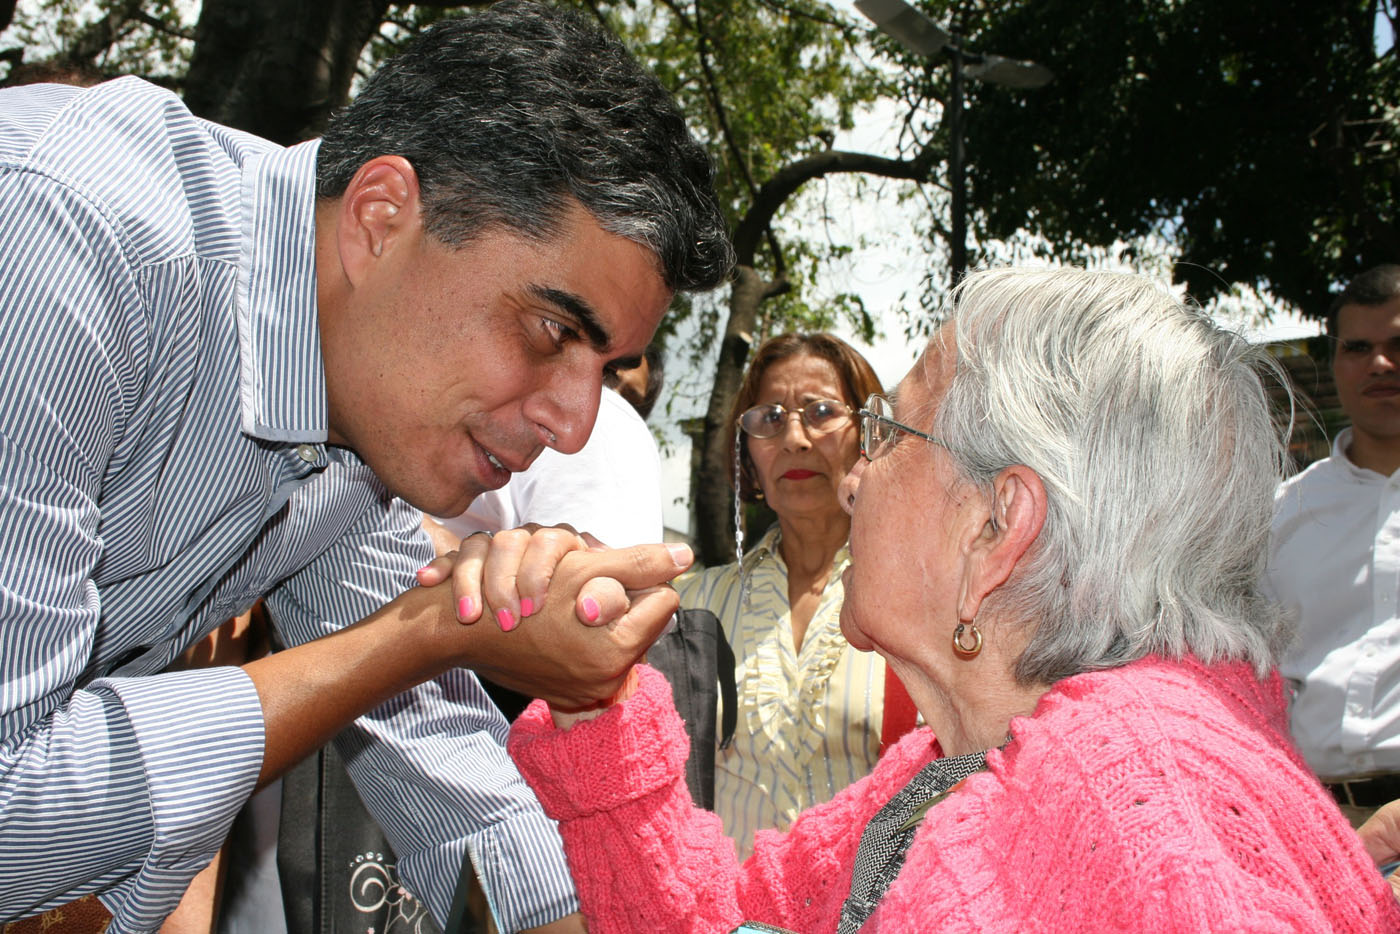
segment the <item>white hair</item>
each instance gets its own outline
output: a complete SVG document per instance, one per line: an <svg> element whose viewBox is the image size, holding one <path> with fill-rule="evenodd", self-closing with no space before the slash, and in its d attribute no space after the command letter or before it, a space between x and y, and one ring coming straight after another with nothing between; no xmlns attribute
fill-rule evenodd
<svg viewBox="0 0 1400 934"><path fill-rule="evenodd" d="M968 480L986 489L1004 467L1021 463L1037 472L1047 492L1048 512L1044 528L1007 583L988 598L987 609L1036 628L1015 670L1020 681L1048 683L1082 671L1119 666L1150 654L1250 661L1261 673L1272 665L1288 634L1281 614L1257 589L1267 556L1274 493L1288 463L1285 443L1260 374L1267 370L1286 387L1286 379L1266 351L1217 326L1204 312L1175 298L1165 288L1139 276L1070 269L990 270L970 275L955 291L949 328L956 338L956 371L933 425Z"/></svg>

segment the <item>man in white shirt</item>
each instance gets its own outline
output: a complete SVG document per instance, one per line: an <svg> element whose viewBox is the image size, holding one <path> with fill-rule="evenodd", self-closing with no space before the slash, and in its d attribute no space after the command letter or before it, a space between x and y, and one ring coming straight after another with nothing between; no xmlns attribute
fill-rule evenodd
<svg viewBox="0 0 1400 934"><path fill-rule="evenodd" d="M1284 484L1279 490L1268 581L1273 593L1297 619L1299 633L1280 666L1294 691L1291 713L1292 732L1308 762L1356 825L1382 804L1400 796L1400 532L1400 265L1383 265L1356 277L1334 301L1328 316L1329 333L1335 340L1333 368L1340 404L1353 424L1337 436L1331 454Z"/></svg>

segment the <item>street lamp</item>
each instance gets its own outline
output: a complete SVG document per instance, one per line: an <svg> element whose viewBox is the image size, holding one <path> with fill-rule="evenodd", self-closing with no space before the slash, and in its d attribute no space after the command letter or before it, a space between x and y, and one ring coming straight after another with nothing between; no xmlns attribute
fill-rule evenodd
<svg viewBox="0 0 1400 934"><path fill-rule="evenodd" d="M1031 89L1042 87L1053 79L1053 73L1045 66L989 54L972 53L963 48L960 37L949 33L922 12L903 0L856 0L855 5L881 31L915 54L934 59L946 52L951 58L949 121L950 138L949 165L951 200L950 262L954 286L962 277L966 268L966 240L965 171L963 145L964 76L1011 88Z"/></svg>

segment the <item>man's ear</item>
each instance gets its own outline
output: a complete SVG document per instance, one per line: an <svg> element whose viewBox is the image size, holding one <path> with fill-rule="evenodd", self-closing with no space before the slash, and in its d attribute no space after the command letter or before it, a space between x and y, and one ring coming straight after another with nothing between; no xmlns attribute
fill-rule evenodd
<svg viewBox="0 0 1400 934"><path fill-rule="evenodd" d="M417 233L421 223L421 205L419 184L415 169L404 157L393 155L382 155L368 161L356 172L340 198L337 214L337 251L346 278L352 286L359 286L381 258L407 233Z"/></svg>
<svg viewBox="0 0 1400 934"><path fill-rule="evenodd" d="M1044 486L1038 474L1026 465L1012 465L1002 470L994 480L991 500L984 513L985 519L979 533L970 544L959 609L961 619L974 620L983 599L1009 579L1017 564L1038 536L1045 522L1048 507Z"/></svg>

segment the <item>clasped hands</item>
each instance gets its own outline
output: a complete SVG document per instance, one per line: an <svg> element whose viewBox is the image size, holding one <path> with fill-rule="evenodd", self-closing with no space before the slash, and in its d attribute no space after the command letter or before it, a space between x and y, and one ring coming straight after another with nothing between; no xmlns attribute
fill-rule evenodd
<svg viewBox="0 0 1400 934"><path fill-rule="evenodd" d="M566 526L544 527L532 525L491 535L474 534L418 572L418 583L438 600L450 602L451 614L461 629L473 631L458 663L507 688L548 701L558 721L561 714L596 708L619 691L632 668L663 630L679 605L669 582L693 563L691 548L682 544L655 544L613 549Z"/></svg>

